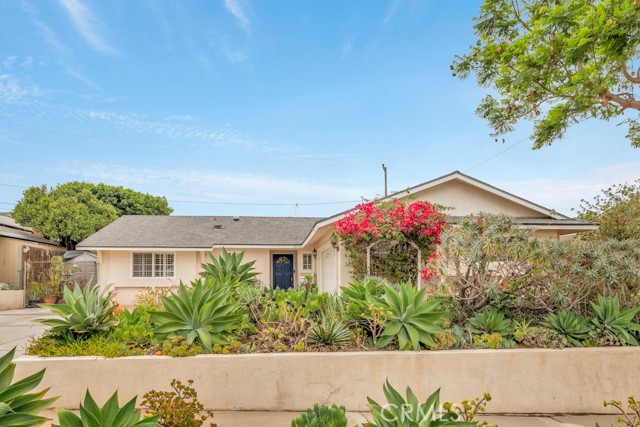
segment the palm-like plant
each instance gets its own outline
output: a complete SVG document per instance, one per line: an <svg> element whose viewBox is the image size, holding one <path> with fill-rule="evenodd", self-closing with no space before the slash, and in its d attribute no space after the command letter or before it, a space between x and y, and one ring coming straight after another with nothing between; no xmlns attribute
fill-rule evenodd
<svg viewBox="0 0 640 427"><path fill-rule="evenodd" d="M575 346L582 346L582 342L589 338L589 333L591 328L587 320L575 313L567 310L560 311L562 312L549 314L542 323L542 325L555 332L562 337L565 338L568 343Z"/></svg>
<svg viewBox="0 0 640 427"><path fill-rule="evenodd" d="M352 334L347 323L334 316L323 314L320 322L312 327L307 338L308 343L314 345L323 345L333 347L343 347L349 344L351 341Z"/></svg>
<svg viewBox="0 0 640 427"><path fill-rule="evenodd" d="M240 325L243 317L242 310L238 303L231 299L229 289L221 287L204 286L202 280L192 282L191 289L181 283L177 294L162 297L165 311L151 311L151 320L158 325L154 330L155 335L158 339L162 340L176 336L183 336L190 345L195 341L199 343L207 353L211 353L213 344L225 345L229 343L229 338Z"/></svg>
<svg viewBox="0 0 640 427"><path fill-rule="evenodd" d="M346 314L359 321L362 315L368 312L370 303L368 302L370 296L379 296L383 294L384 290L384 281L377 278L369 277L359 281L354 281L341 288L342 292L341 297L345 304L346 308Z"/></svg>
<svg viewBox="0 0 640 427"><path fill-rule="evenodd" d="M419 350L422 343L429 348L437 347L432 336L446 333L440 326L442 324L444 312L438 311L439 305L438 300L426 300L426 288L418 290L409 282L397 286L397 290L389 285L384 285L384 293L382 297L371 296L369 300L373 305L381 308L388 316L382 333L377 343L377 347L386 347L392 340L397 339L400 351L410 349Z"/></svg>
<svg viewBox="0 0 640 427"><path fill-rule="evenodd" d="M64 287L64 304L41 304L40 307L46 308L60 317L47 319L38 319L37 322L50 326L49 332L66 341L84 340L97 333L106 332L117 323L113 317L114 305L110 304L113 296L109 291L109 285L101 290L98 285L87 284L82 290L78 285L72 292L68 287Z"/></svg>
<svg viewBox="0 0 640 427"><path fill-rule="evenodd" d="M504 313L494 309L489 309L476 313L475 315L468 319L469 328L473 334L479 335L484 334L499 334L503 336L508 336L513 334L513 325L511 321L505 317Z"/></svg>
<svg viewBox="0 0 640 427"><path fill-rule="evenodd" d="M633 332L640 332L640 324L633 321L640 308L638 307L629 309L621 313L620 308L620 303L617 297L610 297L598 296L597 303L591 303L594 315L594 318L590 320L594 326L599 329L612 334L626 344L638 346L639 344Z"/></svg>
<svg viewBox="0 0 640 427"><path fill-rule="evenodd" d="M52 404L58 397L43 399L44 395L47 393L48 389L34 393L28 393L39 385L45 372L44 369L32 375L12 384L15 369L15 365L12 361L15 353L15 347L0 359L0 426L15 427L36 427L42 425L47 419L38 415L38 413Z"/></svg>
<svg viewBox="0 0 640 427"><path fill-rule="evenodd" d="M409 386L406 390L406 399L398 392L387 381L383 387L383 391L388 403L381 405L368 396L369 407L373 422L364 423L363 427L427 427L460 426L477 426L477 422L470 422L458 421L459 415L453 412L447 412L438 418L436 417L440 410L440 389L436 390L424 403L420 404L418 399Z"/></svg>
<svg viewBox="0 0 640 427"><path fill-rule="evenodd" d="M255 264L255 260L247 263L243 263L244 252L239 252L229 253L223 247L220 255L216 257L211 253L209 253L210 263L206 263L202 264L203 271L200 274L204 279L211 278L218 282L225 283L236 283L246 282L251 280L259 274L254 271L253 265Z"/></svg>
<svg viewBox="0 0 640 427"><path fill-rule="evenodd" d="M88 390L87 391L84 399L84 403L80 405L80 416L65 410L59 410L58 413L59 424L53 424L53 427L158 427L158 415L153 416L141 419L141 415L140 411L135 409L137 395L123 406L119 408L118 396L117 391L111 396L102 408L98 406Z"/></svg>

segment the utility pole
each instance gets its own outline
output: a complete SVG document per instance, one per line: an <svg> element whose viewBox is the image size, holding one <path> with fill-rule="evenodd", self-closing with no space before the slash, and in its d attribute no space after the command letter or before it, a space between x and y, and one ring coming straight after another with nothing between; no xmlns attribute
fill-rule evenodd
<svg viewBox="0 0 640 427"><path fill-rule="evenodd" d="M384 197L387 197L388 193L387 182L387 168L383 162L382 167L384 174Z"/></svg>

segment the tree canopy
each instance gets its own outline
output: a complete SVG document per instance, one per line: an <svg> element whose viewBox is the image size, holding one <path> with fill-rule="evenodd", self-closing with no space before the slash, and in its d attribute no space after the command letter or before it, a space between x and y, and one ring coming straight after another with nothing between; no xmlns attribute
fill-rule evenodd
<svg viewBox="0 0 640 427"><path fill-rule="evenodd" d="M582 200L578 218L597 222L601 225L594 236L599 238L623 240L632 239L640 239L640 179L632 183L627 183L616 185L604 190L591 201Z"/></svg>
<svg viewBox="0 0 640 427"><path fill-rule="evenodd" d="M74 249L76 244L123 215L169 215L172 211L165 197L158 197L117 186L102 184L94 184L74 181L51 188L44 185L39 187L31 187L25 190L22 198L15 206L11 216L19 223L35 229L51 239L58 240L69 249Z"/></svg>
<svg viewBox="0 0 640 427"><path fill-rule="evenodd" d="M628 125L628 137L633 147L640 147L640 98L634 93L640 83L640 0L484 0L474 26L477 41L464 56L456 56L451 66L454 75L464 79L473 73L480 85L491 88L493 93L486 96L477 109L477 114L488 121L496 136L513 131L516 123L521 119L534 121L533 147L537 149L550 144L562 137L570 125L591 118L606 120L617 118Z"/></svg>

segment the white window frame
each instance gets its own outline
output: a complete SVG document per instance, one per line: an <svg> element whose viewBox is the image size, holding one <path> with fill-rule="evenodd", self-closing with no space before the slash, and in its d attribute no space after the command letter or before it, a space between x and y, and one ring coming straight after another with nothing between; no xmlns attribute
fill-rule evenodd
<svg viewBox="0 0 640 427"><path fill-rule="evenodd" d="M131 251L131 265L130 274L132 279L154 279L175 278L176 266L176 252L158 251ZM151 276L134 276L134 254L151 254ZM166 255L172 255L173 261L172 275L156 275L156 256L161 256L166 257ZM165 264L164 271L168 270Z"/></svg>
<svg viewBox="0 0 640 427"><path fill-rule="evenodd" d="M305 271L313 271L314 263L313 253L303 253L302 256L302 270ZM307 257L308 255L310 262L310 268L305 268L305 257Z"/></svg>

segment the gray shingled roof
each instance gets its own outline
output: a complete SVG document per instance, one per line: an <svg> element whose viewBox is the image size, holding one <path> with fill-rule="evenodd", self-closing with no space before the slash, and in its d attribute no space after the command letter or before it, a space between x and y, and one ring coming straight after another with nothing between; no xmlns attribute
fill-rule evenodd
<svg viewBox="0 0 640 427"><path fill-rule="evenodd" d="M599 224L595 222L569 218L563 219L528 217L512 217L513 221L518 224L530 226L559 226L557 227L566 226L596 226ZM457 216L447 216L447 223L458 224L465 217Z"/></svg>
<svg viewBox="0 0 640 427"><path fill-rule="evenodd" d="M239 221L234 221L234 217L226 216L123 216L78 244L77 249L119 247L128 248L198 248L209 249L215 245L262 245L266 246L281 245L296 245L301 244L314 225L321 218L291 217L239 217Z"/></svg>

